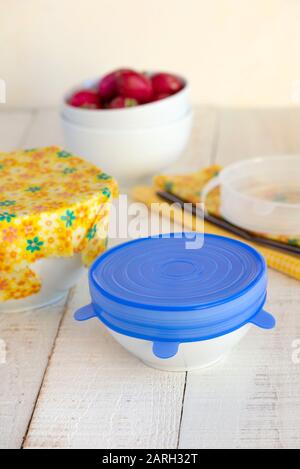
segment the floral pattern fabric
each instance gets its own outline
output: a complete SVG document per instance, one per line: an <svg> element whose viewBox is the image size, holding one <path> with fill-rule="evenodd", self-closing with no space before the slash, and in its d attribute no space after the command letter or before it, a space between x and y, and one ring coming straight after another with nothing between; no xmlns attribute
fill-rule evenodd
<svg viewBox="0 0 300 469"><path fill-rule="evenodd" d="M88 266L106 247L109 213L111 199L117 195L117 184L115 180L90 163L65 151L58 147L47 147L47 148L18 151L11 153L0 153L0 301L22 298L38 292L41 286L40 281L30 266L40 258L71 256L80 252L84 265Z"/></svg>

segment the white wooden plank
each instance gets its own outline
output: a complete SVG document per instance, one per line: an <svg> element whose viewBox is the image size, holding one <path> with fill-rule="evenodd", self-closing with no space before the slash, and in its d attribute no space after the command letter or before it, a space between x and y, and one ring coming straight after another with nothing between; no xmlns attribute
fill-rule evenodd
<svg viewBox="0 0 300 469"><path fill-rule="evenodd" d="M299 314L300 288L298 282L274 271L269 271L269 283L267 308L276 316L278 323L274 331L264 331L254 328L226 360L214 367L195 373L188 373L180 438L180 448L295 448L300 446L300 382L299 378L300 366L292 362L292 342L300 336L300 319ZM223 165L238 159L264 154L300 152L300 142L298 129L299 111L232 111L221 111L219 123L219 137L217 151L217 161Z"/></svg>
<svg viewBox="0 0 300 469"><path fill-rule="evenodd" d="M300 337L299 305L300 294L298 282L273 271L270 276L269 300L266 308L277 317L277 328L273 331L262 331L254 327L233 352L222 362L201 372L188 374L180 442L180 448L299 448L300 442L300 365L292 363L292 341Z"/></svg>
<svg viewBox="0 0 300 469"><path fill-rule="evenodd" d="M6 349L6 362L0 365L0 448L17 448L21 445L27 429L41 384L48 360L64 309L64 303L57 306L31 312L14 314L0 314L0 338ZM0 150L9 151L16 148L29 147L59 143L59 132L57 132L56 113L49 111L45 112L9 111L0 113Z"/></svg>
<svg viewBox="0 0 300 469"><path fill-rule="evenodd" d="M21 147L27 131L31 123L32 117L32 112L28 111L15 111L11 110L9 111L1 110L1 106L5 106L0 104L0 151L12 151Z"/></svg>
<svg viewBox="0 0 300 469"><path fill-rule="evenodd" d="M63 308L63 304L40 310L23 313L1 313L0 318L0 339L5 346L6 358L5 363L0 363L0 448L20 448L28 426L42 380L57 331Z"/></svg>
<svg viewBox="0 0 300 469"><path fill-rule="evenodd" d="M74 310L90 301L86 282L82 283L75 294L59 332L55 347L25 444L25 448L170 448L176 447L180 417L184 380L184 374L163 373L149 368L130 355L115 342L97 319L83 323L76 323L72 317Z"/></svg>

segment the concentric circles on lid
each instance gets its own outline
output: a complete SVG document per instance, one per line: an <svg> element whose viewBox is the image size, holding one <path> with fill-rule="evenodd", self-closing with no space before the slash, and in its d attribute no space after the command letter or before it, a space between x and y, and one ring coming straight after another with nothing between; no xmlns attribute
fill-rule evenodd
<svg viewBox="0 0 300 469"><path fill-rule="evenodd" d="M197 238L204 237L199 233L188 234L176 233L171 234L139 239L125 243L109 250L94 263L90 272L90 280L104 297L117 303L134 307L157 310L186 310L207 308L220 304L227 303L244 294L258 283L264 274L266 269L265 262L261 255L248 245L232 239L213 235L205 235L203 246L198 249L188 249L187 242L191 240L191 235Z"/></svg>

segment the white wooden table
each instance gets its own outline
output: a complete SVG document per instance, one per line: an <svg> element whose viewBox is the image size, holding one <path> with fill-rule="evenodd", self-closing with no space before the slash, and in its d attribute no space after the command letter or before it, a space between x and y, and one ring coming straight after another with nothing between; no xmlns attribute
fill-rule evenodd
<svg viewBox="0 0 300 469"><path fill-rule="evenodd" d="M95 320L80 324L72 319L74 310L90 301L85 277L71 293L65 304L21 314L1 314L0 319L0 338L6 343L6 364L0 364L0 448L169 448L289 448L300 447L300 365L292 362L292 342L300 336L300 284L296 281L270 270L269 281L268 309L276 316L278 323L276 330L267 333L255 328L225 362L200 372L187 373L165 373L148 368L120 347ZM222 164L260 154L287 153L300 153L300 110L219 110L207 108L196 110L196 124L190 147L176 167L177 170L191 170L216 161ZM1 151L63 143L57 110L18 110L0 112L0 147Z"/></svg>

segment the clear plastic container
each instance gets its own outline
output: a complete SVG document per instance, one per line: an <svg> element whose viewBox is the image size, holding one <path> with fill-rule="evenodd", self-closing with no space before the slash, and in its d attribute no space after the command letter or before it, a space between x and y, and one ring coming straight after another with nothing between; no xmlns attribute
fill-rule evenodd
<svg viewBox="0 0 300 469"><path fill-rule="evenodd" d="M294 155L282 155L278 156L261 157L232 164L222 170L217 177L211 180L205 187L202 193L202 198L204 202L209 192L219 185L221 201L220 210L222 217L230 222L247 230L262 233L291 236L300 234L300 156Z"/></svg>

